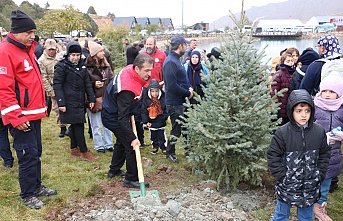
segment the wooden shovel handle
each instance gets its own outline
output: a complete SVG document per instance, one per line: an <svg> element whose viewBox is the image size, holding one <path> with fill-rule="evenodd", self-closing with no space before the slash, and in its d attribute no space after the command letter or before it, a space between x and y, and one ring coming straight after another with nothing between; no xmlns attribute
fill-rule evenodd
<svg viewBox="0 0 343 221"><path fill-rule="evenodd" d="M143 169L141 159L140 148L137 144L137 146L135 146L135 151L137 164L138 176L139 183L145 182L144 181ZM131 122L133 133L134 133L137 138L137 131L135 123L134 116L131 116Z"/></svg>

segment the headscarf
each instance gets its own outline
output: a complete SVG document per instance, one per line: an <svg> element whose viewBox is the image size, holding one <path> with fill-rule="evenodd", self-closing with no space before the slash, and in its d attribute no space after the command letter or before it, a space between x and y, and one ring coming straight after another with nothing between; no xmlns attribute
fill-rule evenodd
<svg viewBox="0 0 343 221"><path fill-rule="evenodd" d="M191 54L190 60L188 66L187 72L188 78L194 90L195 88L196 90L196 86L202 84L200 73L201 69L202 71L201 57L200 52L195 50L193 50ZM193 55L197 55L199 59L197 64L193 64L191 60Z"/></svg>
<svg viewBox="0 0 343 221"><path fill-rule="evenodd" d="M328 59L332 59L338 57L342 54L338 39L335 36L331 35L324 35L323 37L322 35L318 41L318 46L322 46L324 47L326 51L321 55L325 58Z"/></svg>

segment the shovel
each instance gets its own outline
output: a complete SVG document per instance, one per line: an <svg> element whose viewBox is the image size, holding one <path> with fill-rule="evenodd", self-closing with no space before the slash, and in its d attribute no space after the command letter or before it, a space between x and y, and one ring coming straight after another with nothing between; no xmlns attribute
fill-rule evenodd
<svg viewBox="0 0 343 221"><path fill-rule="evenodd" d="M149 195L155 195L157 199L159 199L159 195L157 190L147 191L145 190L145 186L143 173L143 169L141 160L140 149L138 145L136 146L135 147L135 151L137 164L138 174L138 178L140 186L140 191L129 191L130 195L131 200L132 199L136 197L144 197L148 194ZM135 123L134 116L131 116L131 122L133 131L137 138L137 132Z"/></svg>

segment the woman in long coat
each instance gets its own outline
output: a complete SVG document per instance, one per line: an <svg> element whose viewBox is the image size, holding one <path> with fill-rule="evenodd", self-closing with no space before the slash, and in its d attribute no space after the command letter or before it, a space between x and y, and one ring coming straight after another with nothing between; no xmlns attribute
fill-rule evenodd
<svg viewBox="0 0 343 221"><path fill-rule="evenodd" d="M94 94L87 70L81 57L82 49L78 42L72 41L67 44L66 53L63 59L56 64L54 74L53 86L59 108L59 111L61 123L70 124L71 128L70 139L71 137L70 148L70 157L79 157L83 160L86 160L91 162L99 159L99 157L90 152L86 144L84 135L85 111L85 96L87 93L87 99L92 107L94 106L95 98Z"/></svg>
<svg viewBox="0 0 343 221"><path fill-rule="evenodd" d="M96 99L101 98L96 102L101 101L108 84L113 77L113 73L108 62L105 57L104 48L100 45L92 41L88 41L88 45L90 53L86 60L86 65L92 85L93 89ZM106 149L107 150L113 153L113 140L111 131L102 125L101 117L101 109L93 108L94 109L87 108L87 114L88 114L93 136L94 145L94 149L98 152L104 153ZM103 129L101 131L101 124Z"/></svg>

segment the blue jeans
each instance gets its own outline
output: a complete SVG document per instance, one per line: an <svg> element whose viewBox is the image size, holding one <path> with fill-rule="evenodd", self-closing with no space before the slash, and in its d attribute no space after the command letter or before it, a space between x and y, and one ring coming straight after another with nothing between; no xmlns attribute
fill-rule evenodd
<svg viewBox="0 0 343 221"><path fill-rule="evenodd" d="M8 129L3 123L2 118L0 118L0 155L3 159L4 160L4 164L9 165L13 165L14 158L13 158L8 137Z"/></svg>
<svg viewBox="0 0 343 221"><path fill-rule="evenodd" d="M332 178L328 178L330 179L326 179L321 182L320 190L321 192L321 196L317 203L321 205L325 202L327 202L327 196L330 189L331 182Z"/></svg>
<svg viewBox="0 0 343 221"><path fill-rule="evenodd" d="M284 203L279 200L277 200L276 208L274 214L273 219L272 217L271 221L287 221L290 215L290 213L291 205ZM312 221L313 217L313 204L312 206L305 208L297 208L297 216L299 221Z"/></svg>
<svg viewBox="0 0 343 221"><path fill-rule="evenodd" d="M101 118L101 111L96 113L92 113L87 107L87 112L92 131L94 145L94 149L96 150L113 148L113 145L112 132L108 129L102 125L102 131L101 128L102 121Z"/></svg>

